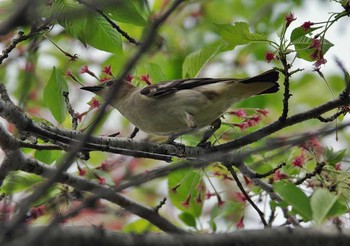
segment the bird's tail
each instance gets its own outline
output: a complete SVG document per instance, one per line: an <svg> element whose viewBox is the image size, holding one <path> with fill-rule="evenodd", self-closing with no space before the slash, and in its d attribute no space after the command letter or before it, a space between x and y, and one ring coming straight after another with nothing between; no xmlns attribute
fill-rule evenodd
<svg viewBox="0 0 350 246"><path fill-rule="evenodd" d="M271 87L259 93L259 95L262 94L274 93L278 91L279 89L279 85L277 82L277 81L279 77L279 72L273 69L271 70L269 70L259 75L245 79L239 81L242 83L246 83L245 84L260 82L264 83L266 82L275 83Z"/></svg>

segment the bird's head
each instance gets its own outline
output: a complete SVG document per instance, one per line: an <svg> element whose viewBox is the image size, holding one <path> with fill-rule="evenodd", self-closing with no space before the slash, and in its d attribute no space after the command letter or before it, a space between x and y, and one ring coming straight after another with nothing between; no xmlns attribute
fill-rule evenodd
<svg viewBox="0 0 350 246"><path fill-rule="evenodd" d="M123 81L114 80L110 80L95 86L85 86L80 88L80 89L92 92L100 96L105 99L107 98L108 94L111 91L115 89L116 98L121 97L136 88L136 87L129 82L125 80Z"/></svg>
<svg viewBox="0 0 350 246"><path fill-rule="evenodd" d="M110 80L108 81L95 86L85 86L80 88L80 89L85 90L91 92L92 92L103 97L104 95L108 93L109 90L108 89L114 84L115 80Z"/></svg>

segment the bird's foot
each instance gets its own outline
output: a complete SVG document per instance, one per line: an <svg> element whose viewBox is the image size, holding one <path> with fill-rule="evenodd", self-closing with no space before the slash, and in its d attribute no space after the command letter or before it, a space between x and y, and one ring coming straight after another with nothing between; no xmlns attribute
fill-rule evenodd
<svg viewBox="0 0 350 246"><path fill-rule="evenodd" d="M176 142L173 140L169 140L168 138L168 140L164 142L164 144L168 144L173 145L177 147L184 147L185 145L181 143Z"/></svg>
<svg viewBox="0 0 350 246"><path fill-rule="evenodd" d="M212 146L211 142L207 141L203 142L202 141L196 145L198 146L196 147L209 148Z"/></svg>

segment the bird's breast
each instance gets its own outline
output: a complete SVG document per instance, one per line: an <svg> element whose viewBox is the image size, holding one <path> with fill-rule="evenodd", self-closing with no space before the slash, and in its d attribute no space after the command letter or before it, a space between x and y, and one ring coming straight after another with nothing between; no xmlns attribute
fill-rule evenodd
<svg viewBox="0 0 350 246"><path fill-rule="evenodd" d="M191 130L186 122L186 113L190 114L194 120L198 129L209 125L223 114L231 104L228 100L221 99L216 93L205 93L192 90L183 90L176 93L166 96L158 98L153 98L138 94L131 97L131 100L125 101L115 107L133 124L141 130L148 133L159 135L171 135Z"/></svg>

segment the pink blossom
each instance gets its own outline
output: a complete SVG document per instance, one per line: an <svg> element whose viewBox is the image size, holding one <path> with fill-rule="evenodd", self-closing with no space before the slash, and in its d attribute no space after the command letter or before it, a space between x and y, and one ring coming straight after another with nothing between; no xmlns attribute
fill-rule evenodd
<svg viewBox="0 0 350 246"><path fill-rule="evenodd" d="M287 28L291 23L291 22L295 21L297 19L294 14L295 13L290 12L292 13L288 13L285 17L286 25Z"/></svg>

